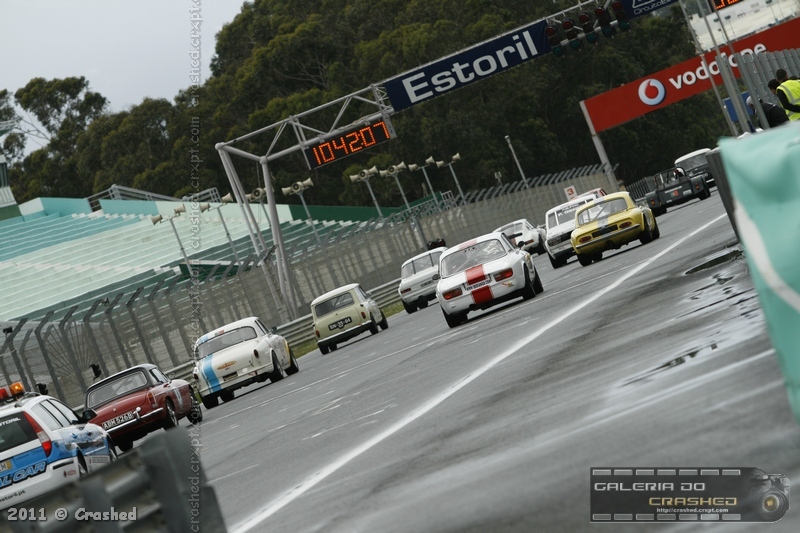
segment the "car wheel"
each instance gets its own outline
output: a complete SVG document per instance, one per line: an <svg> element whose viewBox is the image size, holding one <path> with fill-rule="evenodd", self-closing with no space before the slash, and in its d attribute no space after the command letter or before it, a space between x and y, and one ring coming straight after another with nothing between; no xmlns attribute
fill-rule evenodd
<svg viewBox="0 0 800 533"><path fill-rule="evenodd" d="M168 398L165 402L166 417L164 421L164 428L168 429L176 427L178 424L178 419L171 399Z"/></svg>
<svg viewBox="0 0 800 533"><path fill-rule="evenodd" d="M585 267L591 265L592 261L592 257L590 255L582 254L577 254L577 257L580 264Z"/></svg>
<svg viewBox="0 0 800 533"><path fill-rule="evenodd" d="M466 320L466 314L456 314L450 315L443 310L442 311L446 321L449 327L453 328L458 326Z"/></svg>
<svg viewBox="0 0 800 533"><path fill-rule="evenodd" d="M224 402L229 402L233 400L235 396L233 391L223 391L220 395L220 399Z"/></svg>
<svg viewBox="0 0 800 533"><path fill-rule="evenodd" d="M536 293L533 286L527 267L525 267L524 272L524 286L521 290L521 294L524 300L528 300L535 297Z"/></svg>
<svg viewBox="0 0 800 533"><path fill-rule="evenodd" d="M660 229L654 219L654 229L652 233L653 240L654 239L656 239L660 237Z"/></svg>
<svg viewBox="0 0 800 533"><path fill-rule="evenodd" d="M597 252L591 256L592 261L597 262L601 261L603 258L603 252Z"/></svg>
<svg viewBox="0 0 800 533"><path fill-rule="evenodd" d="M318 344L318 347L322 355L325 355L329 353L329 347L326 345L322 344Z"/></svg>
<svg viewBox="0 0 800 533"><path fill-rule="evenodd" d="M413 313L417 311L417 307L413 304L409 304L404 301L402 301L403 306L406 312L409 314Z"/></svg>
<svg viewBox="0 0 800 533"><path fill-rule="evenodd" d="M289 350L290 360L290 366L286 370L286 375L293 375L299 371L299 365L291 349Z"/></svg>
<svg viewBox="0 0 800 533"><path fill-rule="evenodd" d="M641 244L645 244L650 243L653 239L653 237L647 221L646 216L643 220L644 228L640 234L639 237Z"/></svg>
<svg viewBox="0 0 800 533"><path fill-rule="evenodd" d="M202 398L202 402L203 406L207 409L211 409L217 406L218 406L219 401L218 397L214 396L208 396Z"/></svg>
<svg viewBox="0 0 800 533"><path fill-rule="evenodd" d="M538 272L534 266L534 276L533 287L536 294L540 294L544 291L542 282Z"/></svg>
<svg viewBox="0 0 800 533"><path fill-rule="evenodd" d="M548 254L548 257L550 261L552 267L555 269L562 267L565 263L565 261L559 260L554 258Z"/></svg>
<svg viewBox="0 0 800 533"><path fill-rule="evenodd" d="M389 326L387 318L385 316L381 310L381 312L382 319L379 323L379 325L382 330L386 330Z"/></svg>
<svg viewBox="0 0 800 533"><path fill-rule="evenodd" d="M273 353L272 355L273 371L270 375L270 380L273 384L283 379L286 375L276 355Z"/></svg>
<svg viewBox="0 0 800 533"><path fill-rule="evenodd" d="M423 297L418 302L418 307L421 309L423 309L427 307L428 305L428 301L427 299Z"/></svg>
<svg viewBox="0 0 800 533"><path fill-rule="evenodd" d="M203 419L203 414L202 409L193 394L190 402L192 402L191 409L188 415L188 418L191 424L198 425Z"/></svg>
<svg viewBox="0 0 800 533"><path fill-rule="evenodd" d="M338 346L334 343L329 345L330 351L332 352L337 350Z"/></svg>
<svg viewBox="0 0 800 533"><path fill-rule="evenodd" d="M370 327L369 325L369 330L372 335L375 335L379 333L379 330L378 325L374 319L374 317L370 316L371 322Z"/></svg>
<svg viewBox="0 0 800 533"><path fill-rule="evenodd" d="M133 445L133 442L129 440L121 440L117 442L116 441L116 445L120 450L120 451L124 453L132 449Z"/></svg>

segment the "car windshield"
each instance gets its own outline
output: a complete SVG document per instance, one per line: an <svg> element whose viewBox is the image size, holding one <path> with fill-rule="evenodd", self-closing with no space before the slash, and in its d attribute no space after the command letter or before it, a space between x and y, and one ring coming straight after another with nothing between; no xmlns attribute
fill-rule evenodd
<svg viewBox="0 0 800 533"><path fill-rule="evenodd" d="M451 253L442 259L440 267L442 277L447 277L466 270L472 267L497 259L506 255L507 251L500 241L496 239L492 239L472 245Z"/></svg>
<svg viewBox="0 0 800 533"><path fill-rule="evenodd" d="M704 153L694 156L687 159L679 160L676 164L677 167L681 167L685 170L690 170L702 166L708 165L708 162Z"/></svg>
<svg viewBox="0 0 800 533"><path fill-rule="evenodd" d="M626 201L622 198L619 198L596 204L578 213L577 218L577 222L579 226L585 225L602 218L606 218L616 213L624 211L628 208Z"/></svg>
<svg viewBox="0 0 800 533"><path fill-rule="evenodd" d="M221 334L215 336L198 345L195 351L195 358L200 359L240 343L256 338L257 334L253 327L248 326L244 326L229 331L225 331Z"/></svg>
<svg viewBox="0 0 800 533"><path fill-rule="evenodd" d="M587 203L594 200L594 198L586 198L581 201L566 205L563 206L549 213L547 221L547 227L550 228L563 224L570 221L574 221L576 212L578 208Z"/></svg>
<svg viewBox="0 0 800 533"><path fill-rule="evenodd" d="M317 318L324 316L333 312L336 310L352 305L354 302L353 298L349 291L330 298L316 305L314 311Z"/></svg>
<svg viewBox="0 0 800 533"><path fill-rule="evenodd" d="M427 254L424 256L413 260L403 265L401 272L401 277L406 278L411 276L414 274L436 266L437 265L442 252L438 252L434 254Z"/></svg>
<svg viewBox="0 0 800 533"><path fill-rule="evenodd" d="M23 413L18 413L0 418L0 452L5 452L18 446L37 439L36 434L32 427Z"/></svg>
<svg viewBox="0 0 800 533"><path fill-rule="evenodd" d="M148 380L143 370L138 370L109 378L87 393L86 407L90 409L105 403L111 400L127 394L148 385Z"/></svg>
<svg viewBox="0 0 800 533"><path fill-rule="evenodd" d="M516 233L521 233L526 230L525 224L521 222L516 222L518 223L509 224L499 229L498 231L504 234L509 237Z"/></svg>

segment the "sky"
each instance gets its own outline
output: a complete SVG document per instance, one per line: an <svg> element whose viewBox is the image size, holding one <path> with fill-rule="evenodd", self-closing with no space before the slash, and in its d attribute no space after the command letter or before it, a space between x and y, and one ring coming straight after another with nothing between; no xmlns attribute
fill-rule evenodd
<svg viewBox="0 0 800 533"><path fill-rule="evenodd" d="M210 62L214 52L216 34L239 13L244 1L235 0L0 0L0 90L6 89L13 93L37 76L48 79L84 76L89 81L90 89L104 95L109 101L109 112L122 111L140 103L145 97L164 98L172 102L179 90L190 87L191 52L199 44L202 69L200 85L210 76Z"/></svg>

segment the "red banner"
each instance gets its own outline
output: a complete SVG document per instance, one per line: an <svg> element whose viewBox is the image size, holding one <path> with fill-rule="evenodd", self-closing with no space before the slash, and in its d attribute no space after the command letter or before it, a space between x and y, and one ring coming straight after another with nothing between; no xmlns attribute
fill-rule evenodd
<svg viewBox="0 0 800 533"><path fill-rule="evenodd" d="M701 57L697 56L647 77L632 82L584 101L588 114L597 133L614 127L712 88L709 74L703 66ZM794 19L734 42L732 47L736 53L758 53L767 51L772 52L798 47L800 43L800 19ZM715 60L716 52L712 51L705 54L707 64L717 86L722 86L722 80ZM721 46L720 51L732 65L735 76L740 76L734 57L730 57L729 47Z"/></svg>

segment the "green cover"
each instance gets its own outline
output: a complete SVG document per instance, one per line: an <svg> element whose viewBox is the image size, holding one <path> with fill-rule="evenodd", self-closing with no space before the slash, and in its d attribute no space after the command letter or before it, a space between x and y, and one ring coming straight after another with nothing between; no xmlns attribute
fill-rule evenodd
<svg viewBox="0 0 800 533"><path fill-rule="evenodd" d="M800 246L797 241L800 236L800 124L791 123L746 138L720 140L720 147L724 168L734 197L736 220L751 274L765 314L769 333L783 373L790 405L796 419L800 424Z"/></svg>

